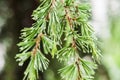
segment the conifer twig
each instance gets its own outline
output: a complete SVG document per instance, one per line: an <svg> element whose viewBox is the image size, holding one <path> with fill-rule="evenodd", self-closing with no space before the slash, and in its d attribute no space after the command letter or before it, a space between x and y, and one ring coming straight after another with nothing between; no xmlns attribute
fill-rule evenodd
<svg viewBox="0 0 120 80"><path fill-rule="evenodd" d="M47 69L49 64L49 60L43 55L47 55L51 54L52 58L56 57L60 62L64 63L64 67L58 70L62 79L67 80L87 80L93 78L94 70L95 68L96 70L96 64L95 62L91 62L86 60L81 57L82 54L92 53L93 59L94 60L98 60L100 54L98 49L97 48L94 36L93 37L93 32L94 32L92 28L88 23L90 12L89 14L89 9L90 9L89 5L82 3L75 3L79 0L42 0L40 5L37 9L33 11L32 17L35 22L30 28L24 28L21 33L21 37L19 37L23 40L18 44L20 50L20 54L17 54L15 58L16 58L16 61L19 61L19 65L22 66L26 60L30 59L30 61L24 73L25 76L24 76L23 80L37 80L39 71L43 71Z"/></svg>
<svg viewBox="0 0 120 80"><path fill-rule="evenodd" d="M40 35L39 33L35 41L35 44L36 42L34 49L33 47L32 54L35 55L36 54L38 49L39 49L41 38L43 35L41 32Z"/></svg>

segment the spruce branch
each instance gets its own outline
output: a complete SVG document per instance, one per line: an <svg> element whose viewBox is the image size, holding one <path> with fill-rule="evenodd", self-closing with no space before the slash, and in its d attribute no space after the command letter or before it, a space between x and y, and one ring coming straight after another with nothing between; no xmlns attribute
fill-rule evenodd
<svg viewBox="0 0 120 80"><path fill-rule="evenodd" d="M16 61L19 61L19 65L22 66L26 60L30 59L30 61L26 70L24 74L24 80L37 80L38 78L38 71L42 71L42 72L47 69L49 64L49 60L44 56L46 55L51 55L52 59L56 57L61 63L64 63L64 67L58 70L59 74L60 74L62 79L67 80L89 80L93 79L92 75L94 75L94 69L96 69L96 63L95 61L99 61L100 56L100 52L96 44L96 38L94 35L94 31L92 27L88 22L90 15L90 7L89 5L84 3L80 3L79 4L77 0L41 0L41 3L36 10L34 10L32 15L32 19L36 21L33 23L32 27L21 30L21 37L20 37L22 40L18 45L20 49L20 54L16 54ZM90 61L83 59L82 54L86 54L87 56L87 53L92 54L92 58L94 61Z"/></svg>

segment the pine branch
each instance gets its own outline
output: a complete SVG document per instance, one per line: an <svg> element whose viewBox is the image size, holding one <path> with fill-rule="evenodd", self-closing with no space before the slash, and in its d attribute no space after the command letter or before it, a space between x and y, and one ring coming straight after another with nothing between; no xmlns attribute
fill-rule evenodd
<svg viewBox="0 0 120 80"><path fill-rule="evenodd" d="M80 55L83 54L91 53L94 61L99 61L100 56L100 52L97 47L96 43L96 39L94 35L94 31L91 26L91 25L87 24L90 16L90 7L88 4L80 3L79 4L77 0L42 0L40 5L35 11L34 9L32 16L34 21L35 20L36 21L32 26L31 28L24 28L21 33L21 37L20 37L22 40L18 45L20 49L20 54L16 54L16 61L19 61L19 65L22 66L27 59L31 59L26 70L24 74L25 74L24 80L37 80L38 76L38 71L42 71L42 72L48 68L49 60L43 55L48 55L50 54L52 58L56 57L60 62L65 64L64 65L65 67L59 70L62 79L69 80L80 80L89 79L89 80L93 78L92 76L94 73L94 69L96 69L96 62L91 62L83 59ZM43 49L41 52L41 47L43 47ZM42 46L39 45L41 44Z"/></svg>

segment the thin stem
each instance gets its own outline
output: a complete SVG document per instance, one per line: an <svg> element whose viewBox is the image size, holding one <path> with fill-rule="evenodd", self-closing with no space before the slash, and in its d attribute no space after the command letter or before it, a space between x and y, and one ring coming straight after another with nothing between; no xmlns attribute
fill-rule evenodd
<svg viewBox="0 0 120 80"><path fill-rule="evenodd" d="M41 32L37 37L36 40L36 44L33 49L32 52L33 55L35 55L37 51L37 49L39 49L40 42L41 38L43 35ZM51 5L50 9L51 7L52 9L55 5L56 0L52 0ZM49 19L49 15L50 13L48 11L48 15L45 17L47 22Z"/></svg>
<svg viewBox="0 0 120 80"><path fill-rule="evenodd" d="M55 4L56 0L52 0L51 4L51 8L55 7Z"/></svg>
<svg viewBox="0 0 120 80"><path fill-rule="evenodd" d="M66 12L65 16L69 23L71 29L74 33L73 25L73 21L77 19L75 18L76 19L72 19L70 16L70 12L68 8L66 6L65 9L65 14ZM79 56L78 53L75 57L75 59L78 59L75 61L78 71L78 80L81 80L82 78L82 76L80 72L80 68L79 61L80 63L80 58L77 56ZM75 39L73 35L73 39L72 46L77 52L76 46Z"/></svg>
<svg viewBox="0 0 120 80"><path fill-rule="evenodd" d="M73 30L72 25L72 19L70 17L70 13L67 7L65 7L65 14L66 12L65 16L69 23L71 30Z"/></svg>
<svg viewBox="0 0 120 80"><path fill-rule="evenodd" d="M32 54L35 55L36 54L38 49L39 49L41 37L44 35L41 33L37 36L36 41L36 43L32 51Z"/></svg>
<svg viewBox="0 0 120 80"><path fill-rule="evenodd" d="M80 58L78 56L76 63L76 64L78 71L78 80L81 80L82 78L82 76L80 72L80 68L79 61L80 63Z"/></svg>

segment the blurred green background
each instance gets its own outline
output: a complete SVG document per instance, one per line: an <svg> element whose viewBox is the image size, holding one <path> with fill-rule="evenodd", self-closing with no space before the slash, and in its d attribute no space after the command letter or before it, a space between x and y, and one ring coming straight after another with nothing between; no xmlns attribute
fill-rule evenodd
<svg viewBox="0 0 120 80"><path fill-rule="evenodd" d="M31 15L33 10L36 9L39 4L39 0L0 0L0 80L22 80L23 74L28 62L25 63L24 67L18 67L17 63L14 58L15 56L18 52L18 48L16 44L21 40L19 40L20 30L23 29L25 27L30 27L34 21L31 19ZM101 63L98 67L98 70L96 70L95 79L93 80L120 80L120 36L120 11L119 13L120 5L120 1L118 0L108 0L110 1L105 0L101 0L104 4L100 4L99 0L89 0L93 8L93 12L91 22L95 23L95 30L98 31L96 34L98 37L99 42L100 40L99 46L101 50L102 55ZM58 63L57 61L52 59L48 56L48 57L51 61L50 65L48 70L43 73L40 72L40 80L60 80L60 78L57 72L57 68L58 69L63 65ZM103 24L107 24L108 25L103 25ZM105 30L102 29L105 28ZM100 32L101 34L98 33ZM101 23L100 21L101 19Z"/></svg>

